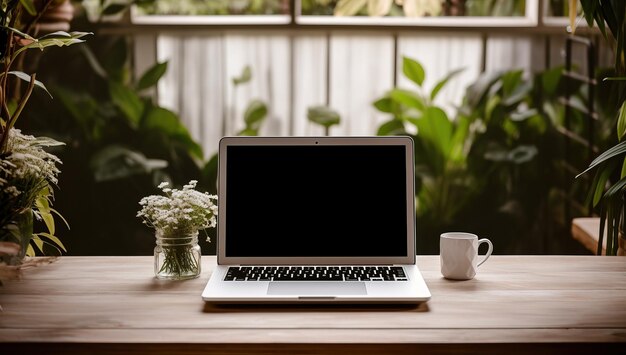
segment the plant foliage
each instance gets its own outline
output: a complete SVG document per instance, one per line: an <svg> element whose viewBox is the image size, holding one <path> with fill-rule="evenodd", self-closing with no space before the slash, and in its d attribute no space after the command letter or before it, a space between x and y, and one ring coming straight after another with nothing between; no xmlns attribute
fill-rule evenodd
<svg viewBox="0 0 626 355"><path fill-rule="evenodd" d="M598 156L578 177L594 169L595 175L589 193L594 205L600 207L600 216L601 220L597 253L601 254L603 245L605 230L607 231L606 255L616 255L618 251L619 230L624 228L624 195L626 184L626 152L623 139L626 132L626 88L623 83L626 72L626 2L617 0L580 0L583 14L590 27L596 24L606 40L614 51L614 66L616 77L605 78L605 80L617 80L619 84L618 89L612 93L618 95L619 108L613 113L616 117L615 136L621 142ZM622 168L618 181L606 190L606 186L611 184L611 177L618 168Z"/></svg>
<svg viewBox="0 0 626 355"><path fill-rule="evenodd" d="M502 234L503 230L510 231L508 236L498 234L500 248L514 253L518 244L514 237L522 238L531 233L533 220L540 219L548 208L550 191L558 185L557 177L558 141L554 132L560 116L555 103L560 80L560 67L527 79L520 70L482 74L468 89L462 103L452 115L437 103L439 92L463 70L454 70L434 84L430 90L424 87L426 72L418 61L404 57L403 72L412 83L412 88L394 88L372 104L379 110L390 115L390 119L380 126L377 133L381 135L411 135L415 141L417 210L418 224L422 230L421 252L437 253L436 237L442 232L456 228Z"/></svg>

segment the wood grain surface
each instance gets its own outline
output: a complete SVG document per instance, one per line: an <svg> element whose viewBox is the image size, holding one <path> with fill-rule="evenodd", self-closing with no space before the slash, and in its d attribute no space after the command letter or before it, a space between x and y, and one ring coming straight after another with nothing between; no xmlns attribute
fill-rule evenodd
<svg viewBox="0 0 626 355"><path fill-rule="evenodd" d="M170 282L154 280L152 257L62 257L53 264L27 270L22 280L9 282L0 288L0 353L101 354L149 353L153 354L240 353L414 353L425 350L435 353L526 353L530 351L552 353L624 353L626 338L626 259L622 257L592 256L492 256L480 269L476 278L468 281L450 281L440 277L438 256L418 256L418 264L432 293L432 300L419 305L382 306L378 305L315 305L217 306L204 303L200 296L216 261L214 256L203 256L201 277L193 280Z"/></svg>

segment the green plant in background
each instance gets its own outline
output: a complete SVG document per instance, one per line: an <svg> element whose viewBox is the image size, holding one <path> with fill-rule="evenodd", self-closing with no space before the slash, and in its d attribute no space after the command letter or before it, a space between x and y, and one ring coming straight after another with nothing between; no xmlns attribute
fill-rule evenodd
<svg viewBox="0 0 626 355"><path fill-rule="evenodd" d="M325 131L325 135L328 136L330 135L330 128L335 125L339 125L341 120L338 112L327 106L321 105L313 106L308 108L307 112L307 116L308 120L323 127Z"/></svg>
<svg viewBox="0 0 626 355"><path fill-rule="evenodd" d="M144 1L140 3L139 9L141 14L159 15L232 15L249 14L260 15L287 14L289 9L290 0L213 0L209 1L203 0L161 0L155 1L153 0L148 2Z"/></svg>
<svg viewBox="0 0 626 355"><path fill-rule="evenodd" d="M406 0L402 2L394 2L394 0L339 0L334 9L334 16L353 16L358 14L362 15L377 16L393 15L398 16L403 14L408 17L438 16L442 10L442 4L441 0L424 0L418 1L410 0Z"/></svg>
<svg viewBox="0 0 626 355"><path fill-rule="evenodd" d="M416 188L418 199L418 215L423 216L428 220L437 220L444 224L451 222L459 209L463 208L476 188L471 176L467 174L467 144L471 138L469 133L469 121L463 118L455 122L451 121L445 111L434 103L439 93L452 78L461 72L460 70L453 71L437 83L429 93L424 91L425 71L420 63L404 56L402 69L405 76L417 86L416 90L395 88L373 103L379 111L393 115L391 119L380 126L377 135L412 135L415 142L416 170ZM408 132L418 132L413 134Z"/></svg>
<svg viewBox="0 0 626 355"><path fill-rule="evenodd" d="M245 127L237 133L237 135L246 136L257 136L259 133L259 129L266 118L268 113L267 106L264 102L258 99L253 99L247 106L243 115ZM233 86L233 113L236 114L235 108L237 100L236 100L238 88L240 85L248 83L252 78L252 71L249 66L245 66L240 76L232 78ZM235 120L231 120L233 123Z"/></svg>
<svg viewBox="0 0 626 355"><path fill-rule="evenodd" d="M496 220L503 221L513 230L528 232L518 237L538 238L550 223L545 218L559 206L559 200L552 192L560 188L562 149L562 139L557 133L556 127L562 124L562 110L558 109L557 98L564 89L561 84L561 68L555 68L528 78L519 70L484 74L468 89L460 114L469 118L477 132L470 151L469 164L474 174L484 179L484 189L478 197L478 204L486 206L498 216ZM552 218L560 217L556 213ZM530 239L523 241L530 244Z"/></svg>
<svg viewBox="0 0 626 355"><path fill-rule="evenodd" d="M138 8L153 6L157 3L163 0L117 0L113 1L97 0L81 0L81 6L84 11L91 22L101 22L108 17L119 18L123 14L129 10L132 6L136 5L140 7Z"/></svg>
<svg viewBox="0 0 626 355"><path fill-rule="evenodd" d="M89 152L89 164L96 182L127 178L133 175L152 174L155 180L166 178L169 182L174 174L184 166L194 166L198 170L202 164L203 154L201 147L193 140L177 114L154 103L152 98L146 91L155 86L167 69L167 63L158 63L151 67L136 81L129 80L128 67L118 65L127 61L126 40L120 39L113 46L106 63L101 64L89 50L85 50L85 56L95 73L101 80L102 89L106 90L103 96L77 91L59 86L54 89L73 121L74 131L73 142Z"/></svg>
<svg viewBox="0 0 626 355"><path fill-rule="evenodd" d="M614 51L615 58L614 62L615 76L605 78L604 80L615 80L618 88L611 93L616 96L619 108L615 108L614 114L617 118L614 132L619 143L601 153L597 158L592 161L588 168L577 176L578 177L592 170L596 170L594 178L589 193L594 205L600 207L600 224L598 248L598 255L602 252L605 227L607 232L606 255L617 255L621 244L626 246L626 242L620 243L620 233L624 235L625 224L624 209L624 196L626 189L626 141L624 137L626 133L626 87L623 82L626 78L626 1L617 1L581 0L583 14L589 26L597 25L606 40ZM621 169L619 176L615 177L615 172ZM569 5L574 8L577 3L574 2ZM573 22L570 27L575 28ZM626 253L623 249L620 253Z"/></svg>
<svg viewBox="0 0 626 355"><path fill-rule="evenodd" d="M470 16L492 16L496 17L501 16L525 16L526 0L469 0L465 2L465 15Z"/></svg>
<svg viewBox="0 0 626 355"><path fill-rule="evenodd" d="M378 135L411 135L415 141L417 216L422 235L420 250L436 254L436 236L446 230L455 229L472 230L490 235L497 240L500 250L515 252L527 246L541 228L537 226L544 222L553 201L551 191L559 186L559 160L561 156L560 141L555 127L561 124L562 114L556 100L564 89L561 83L561 68L555 68L528 78L519 70L483 74L468 88L462 103L452 118L436 102L439 93L452 78L459 74L459 70L452 72L435 84L430 92L426 92L423 86L425 74L423 67L413 59L403 58L403 74L417 86L416 90L394 88L373 104L379 111L391 114L391 119L379 126Z"/></svg>
<svg viewBox="0 0 626 355"><path fill-rule="evenodd" d="M465 1L443 0L406 0L402 1L386 0L301 0L302 15L368 16L404 16L411 17L434 16L523 16L525 12L525 0L469 0Z"/></svg>
<svg viewBox="0 0 626 355"><path fill-rule="evenodd" d="M304 15L333 15L333 11L336 5L338 0L301 0L301 13Z"/></svg>
<svg viewBox="0 0 626 355"><path fill-rule="evenodd" d="M194 141L176 113L156 103L151 93L167 69L167 63L158 63L136 78L132 76L129 37L100 35L80 50L71 48L71 55L66 58L58 57L56 52L46 53L46 60L39 61L39 71L52 78L48 87L57 100L50 101L35 91L33 98L38 103L24 111L29 116L29 128L65 142L67 147L59 153L64 163L64 180L58 185L64 193L54 203L68 212L65 217L72 223L72 230L68 232L66 244L78 254L122 255L151 253L153 246L141 225L135 218L135 205L128 202L153 193L158 182L168 181L175 185L182 185L190 179L200 179L205 157L200 146ZM82 26L93 26L84 16L75 20Z"/></svg>
<svg viewBox="0 0 626 355"><path fill-rule="evenodd" d="M25 56L32 49L43 51L50 47L65 47L84 42L81 38L91 33L84 32L70 32L58 31L34 37L36 25L52 3L52 0L42 1L36 5L30 0L3 1L0 10L0 58L2 62L0 73L0 242L4 245L15 243L19 252L15 255L10 255L0 258L0 265L4 262L15 265L21 264L25 255L35 256L35 249L45 254L51 251L55 254L60 254L66 247L55 234L55 215L64 220L58 212L51 207L54 196L53 188L57 185L57 177L60 172L56 165L61 163L60 158L44 150L63 144L47 137L36 137L22 133L17 127L18 120L23 114L36 87L41 88L48 100L50 95L43 83L37 80L34 72L30 74L24 73L22 64ZM42 220L48 232L34 233L35 220ZM24 90L21 86L22 82L28 84Z"/></svg>

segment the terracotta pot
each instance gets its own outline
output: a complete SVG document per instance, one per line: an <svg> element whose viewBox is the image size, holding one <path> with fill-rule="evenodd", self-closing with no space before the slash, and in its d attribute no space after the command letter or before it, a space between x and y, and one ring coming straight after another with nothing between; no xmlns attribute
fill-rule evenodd
<svg viewBox="0 0 626 355"><path fill-rule="evenodd" d="M53 0L46 10L41 16L35 26L38 36L58 31L70 31L70 23L74 16L74 7L70 0ZM45 0L35 0L34 2L36 9L41 9Z"/></svg>

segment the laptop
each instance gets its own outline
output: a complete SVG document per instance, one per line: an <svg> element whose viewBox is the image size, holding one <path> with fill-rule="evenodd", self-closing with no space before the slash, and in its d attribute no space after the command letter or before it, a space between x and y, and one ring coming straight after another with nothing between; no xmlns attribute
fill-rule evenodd
<svg viewBox="0 0 626 355"><path fill-rule="evenodd" d="M432 296L416 264L416 244L413 140L409 137L377 137L223 137L219 144L217 264L202 294L204 301L216 303L416 303L427 301Z"/></svg>

